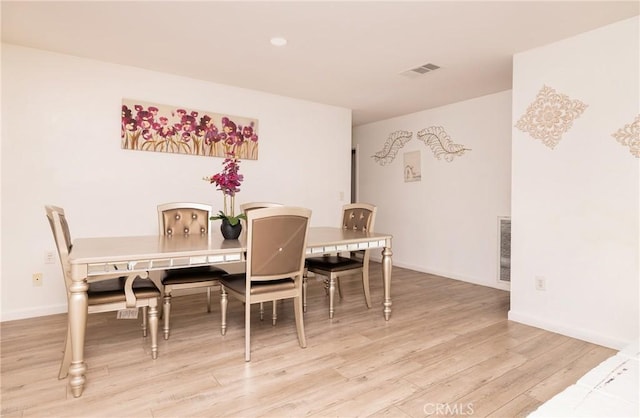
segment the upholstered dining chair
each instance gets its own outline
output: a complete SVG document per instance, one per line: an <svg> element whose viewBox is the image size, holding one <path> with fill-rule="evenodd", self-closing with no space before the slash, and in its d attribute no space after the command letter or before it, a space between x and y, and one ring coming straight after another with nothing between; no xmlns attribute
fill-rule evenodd
<svg viewBox="0 0 640 418"><path fill-rule="evenodd" d="M153 360L158 356L158 313L157 308L160 291L151 280L146 279L147 274L139 275L122 276L119 274L101 275L102 280L89 283L87 292L88 300L88 314L115 311L132 308L142 308L143 312L142 325L143 336L146 337L148 328L150 328L151 338L151 351ZM68 300L70 296L70 287L72 283L69 255L72 249L72 244L70 232L64 209L56 206L47 205L45 209L53 234L62 268ZM72 351L70 329L68 325L63 357L58 377L62 379L66 377L71 363Z"/></svg>
<svg viewBox="0 0 640 418"><path fill-rule="evenodd" d="M225 275L220 279L221 289L221 334L226 335L228 294L245 303L245 361L250 361L251 355L250 345L251 305L257 303L292 298L294 303L294 311L298 341L302 348L306 347L302 301L302 281L309 220L311 213L309 209L284 206L252 210L247 213L247 249L246 272L237 274Z"/></svg>
<svg viewBox="0 0 640 418"><path fill-rule="evenodd" d="M218 279L227 272L220 268L213 266L203 266L168 270L164 272L161 281L163 288L163 334L166 341L170 336L170 321L172 292L176 290L205 288L207 295L207 312L211 313L211 288L219 285ZM161 235L209 234L210 228L210 218L213 214L213 207L207 204L188 202L163 203L157 206L159 228Z"/></svg>
<svg viewBox="0 0 640 418"><path fill-rule="evenodd" d="M273 202L248 202L240 205L241 214L242 213L246 214L250 210L267 208L272 207L280 207L285 205ZM277 318L277 306L276 301L273 301L272 308L272 325L276 326ZM264 304L262 301L260 304L260 320L264 320ZM246 223L245 228L246 230Z"/></svg>
<svg viewBox="0 0 640 418"><path fill-rule="evenodd" d="M325 277L325 286L329 294L329 317L333 318L335 309L334 302L336 284L341 298L342 292L340 285L340 278L346 276L361 275L366 306L371 309L371 301L369 283L369 266L370 250L351 251L349 257L345 257L339 254L308 258L306 260L306 271ZM365 203L351 203L343 206L341 228L346 229L373 232L374 225L377 208L373 205ZM304 297L304 308L306 312L306 288L308 279L305 274L303 287Z"/></svg>

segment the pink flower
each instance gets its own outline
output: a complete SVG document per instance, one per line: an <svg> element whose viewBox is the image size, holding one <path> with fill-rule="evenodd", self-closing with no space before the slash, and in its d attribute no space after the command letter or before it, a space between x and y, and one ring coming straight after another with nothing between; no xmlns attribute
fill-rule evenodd
<svg viewBox="0 0 640 418"><path fill-rule="evenodd" d="M244 179L243 175L239 173L239 161L234 153L228 153L228 157L223 161L223 170L219 173L218 173L210 177L210 184L216 184L218 190L222 191L226 195L233 196L240 191L240 187L241 183Z"/></svg>
<svg viewBox="0 0 640 418"><path fill-rule="evenodd" d="M239 161L234 152L228 152L223 164L223 168L221 172L209 177L205 177L204 179L217 186L217 190L223 191L224 201L224 211L220 211L220 214L210 219L227 219L233 225L237 224L241 218L246 219L243 214L235 216L235 208L234 202L236 193L240 192L240 186L245 177L239 173Z"/></svg>

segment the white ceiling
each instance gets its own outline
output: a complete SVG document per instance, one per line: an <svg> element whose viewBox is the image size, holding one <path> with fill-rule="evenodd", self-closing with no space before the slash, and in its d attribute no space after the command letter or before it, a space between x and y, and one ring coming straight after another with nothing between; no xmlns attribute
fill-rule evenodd
<svg viewBox="0 0 640 418"><path fill-rule="evenodd" d="M2 42L122 64L283 95L352 109L354 126L431 108L511 88L512 54L540 46L640 14L639 1L528 1L409 1L353 1L349 2L271 1L187 1L113 1L109 2L77 1L60 2L2 1ZM434 63L442 68L419 77L410 78L399 73L427 63ZM269 38L276 35L286 37L289 45L279 48L270 45Z"/></svg>

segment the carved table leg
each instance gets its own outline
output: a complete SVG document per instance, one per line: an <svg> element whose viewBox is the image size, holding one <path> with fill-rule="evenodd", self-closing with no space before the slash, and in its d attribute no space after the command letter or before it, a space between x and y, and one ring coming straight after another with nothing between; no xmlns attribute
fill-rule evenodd
<svg viewBox="0 0 640 418"><path fill-rule="evenodd" d="M329 316L331 320L334 316L334 310L335 290L336 286L335 277L334 279L333 277L329 279Z"/></svg>
<svg viewBox="0 0 640 418"><path fill-rule="evenodd" d="M70 286L69 307L68 317L71 340L72 356L72 360L69 369L69 382L72 393L74 397L80 397L83 391L85 380L85 375L87 368L84 359L84 349L86 325L88 312L88 298L87 294L88 286L84 279L74 280Z"/></svg>
<svg viewBox="0 0 640 418"><path fill-rule="evenodd" d="M226 334L226 330L227 326L226 321L227 312L228 298L227 293L224 287L225 286L220 286L221 298L220 302L221 306L221 334L224 335Z"/></svg>
<svg viewBox="0 0 640 418"><path fill-rule="evenodd" d="M392 305L390 292L391 288L392 252L391 247L385 247L382 252L382 262L384 289L384 307L383 312L385 320L389 321L391 314L391 305Z"/></svg>
<svg viewBox="0 0 640 418"><path fill-rule="evenodd" d="M158 315L157 302L155 303L151 302L149 309L149 324L151 331L151 343L152 359L157 359L158 355Z"/></svg>

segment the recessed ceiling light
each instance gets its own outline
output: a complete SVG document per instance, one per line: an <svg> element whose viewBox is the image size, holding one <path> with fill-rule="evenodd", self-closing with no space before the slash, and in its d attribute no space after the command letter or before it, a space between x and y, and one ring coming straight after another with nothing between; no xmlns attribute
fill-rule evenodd
<svg viewBox="0 0 640 418"><path fill-rule="evenodd" d="M281 37L272 37L270 40L271 44L279 47L284 46L287 44L287 40L285 38Z"/></svg>

